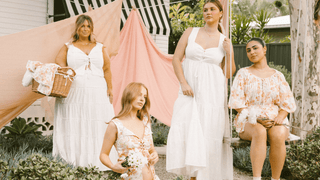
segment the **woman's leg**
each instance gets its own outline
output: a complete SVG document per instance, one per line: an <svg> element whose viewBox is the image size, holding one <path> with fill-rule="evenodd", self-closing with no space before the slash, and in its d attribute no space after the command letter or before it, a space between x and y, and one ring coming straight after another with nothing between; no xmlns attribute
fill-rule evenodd
<svg viewBox="0 0 320 180"><path fill-rule="evenodd" d="M287 127L280 125L282 126L274 126L268 130L268 140L270 144L269 158L271 166L272 172L272 178L277 179L279 179L284 165L286 154L286 150L285 141L288 137L289 135L289 131Z"/></svg>
<svg viewBox="0 0 320 180"><path fill-rule="evenodd" d="M246 123L244 130L244 132L240 133L239 134L240 138L244 140L248 140L251 141L251 148L250 153L251 161L252 165L253 177L261 177L261 174L263 166L266 156L266 151L267 131L265 127L258 123L254 125L249 123Z"/></svg>

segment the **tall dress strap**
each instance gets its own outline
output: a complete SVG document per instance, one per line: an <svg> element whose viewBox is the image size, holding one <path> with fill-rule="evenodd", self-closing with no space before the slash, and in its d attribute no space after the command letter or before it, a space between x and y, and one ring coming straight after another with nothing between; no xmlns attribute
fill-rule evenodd
<svg viewBox="0 0 320 180"><path fill-rule="evenodd" d="M188 43L194 43L195 41L200 28L198 27L193 27L192 31L189 36L188 39Z"/></svg>

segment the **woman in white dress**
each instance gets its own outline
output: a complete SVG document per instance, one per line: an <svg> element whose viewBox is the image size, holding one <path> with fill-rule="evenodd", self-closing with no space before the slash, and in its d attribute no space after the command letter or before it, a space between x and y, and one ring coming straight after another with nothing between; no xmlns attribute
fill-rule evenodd
<svg viewBox="0 0 320 180"><path fill-rule="evenodd" d="M229 145L223 143L223 139L225 126L228 122L226 115L226 99L225 95L226 77L230 79L230 71L235 72L235 66L233 56L233 48L230 49L230 40L221 33L221 26L218 24L222 17L222 6L219 0L210 0L205 3L203 9L203 15L206 26L199 28L188 28L184 33L178 43L173 59L173 66L177 77L180 83L180 89L179 94L174 106L173 115L167 143L167 171L182 175L186 175L190 176L192 180L233 179L232 151ZM233 67L230 69L230 62ZM183 63L181 62L185 56ZM225 63L227 68L224 68Z"/></svg>
<svg viewBox="0 0 320 180"><path fill-rule="evenodd" d="M80 15L76 21L76 28L74 33L72 42L64 45L56 57L56 63L62 67L72 67L76 72L76 77L73 82L67 98L56 98L54 121L53 146L53 155L56 156L58 155L68 162L76 166L81 166L88 167L89 165L98 167L102 171L107 169L99 160L100 151L102 146L104 134L106 130L108 121L114 117L114 112L112 104L113 99L111 78L110 61L104 46L93 38L93 23L91 18L86 15ZM110 156L115 163L117 159L117 152L113 150Z"/></svg>

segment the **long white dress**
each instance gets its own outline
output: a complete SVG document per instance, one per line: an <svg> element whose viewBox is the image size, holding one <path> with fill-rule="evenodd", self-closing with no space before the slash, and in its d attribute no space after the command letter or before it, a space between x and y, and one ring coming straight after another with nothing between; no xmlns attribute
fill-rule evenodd
<svg viewBox="0 0 320 180"><path fill-rule="evenodd" d="M107 127L106 123L114 117L114 110L112 104L110 104L107 94L107 85L104 77L103 66L104 63L102 50L103 46L101 43L97 43L88 55L72 44L65 43L68 47L67 58L67 64L76 71L76 77L73 82L67 98L56 98L54 122L53 143L53 154L54 156L58 155L68 162L76 166L88 167L90 165L98 167L102 171L109 169L101 163L99 158L105 132ZM117 162L117 153L113 147L110 156L112 162Z"/></svg>
<svg viewBox="0 0 320 180"><path fill-rule="evenodd" d="M185 59L182 64L185 78L192 89L194 93L194 98L182 94L181 87L177 99L174 105L173 116L167 142L167 162L166 167L168 172L195 177L199 180L210 180L215 179L219 180L226 179L233 179L232 150L229 144L224 144L223 139L228 123L226 108L225 87L226 79L220 66L225 54L222 45L225 36L220 33L219 46L215 48L204 49L198 44L195 41L200 28L193 28L188 40L188 44L185 51Z"/></svg>

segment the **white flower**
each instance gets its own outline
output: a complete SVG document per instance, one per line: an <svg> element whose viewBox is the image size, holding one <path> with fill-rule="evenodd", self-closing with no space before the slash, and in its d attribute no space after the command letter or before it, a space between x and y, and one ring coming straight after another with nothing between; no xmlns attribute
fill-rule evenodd
<svg viewBox="0 0 320 180"><path fill-rule="evenodd" d="M127 179L128 175L127 173L123 173L120 177L125 179L126 177Z"/></svg>

